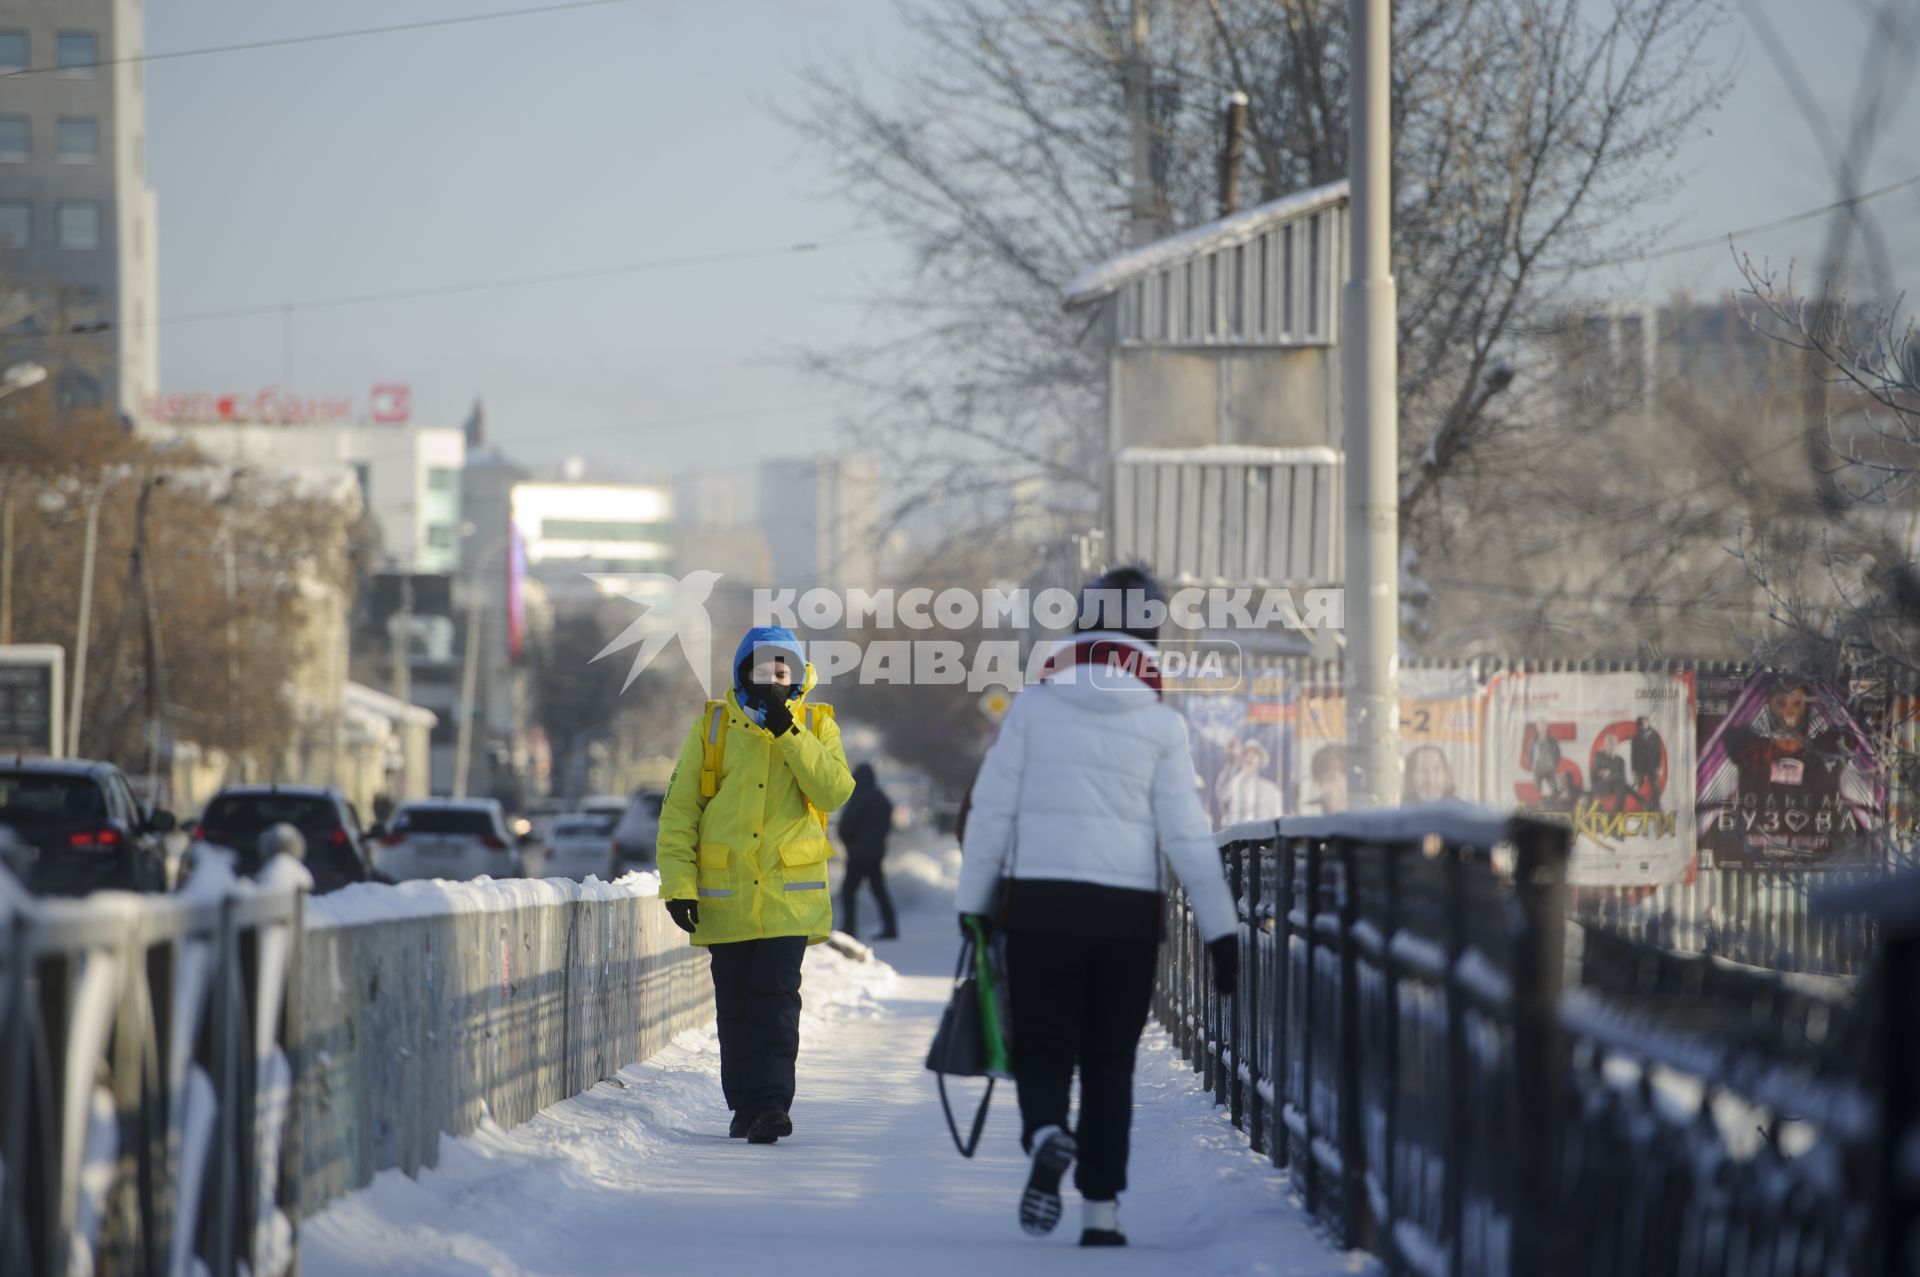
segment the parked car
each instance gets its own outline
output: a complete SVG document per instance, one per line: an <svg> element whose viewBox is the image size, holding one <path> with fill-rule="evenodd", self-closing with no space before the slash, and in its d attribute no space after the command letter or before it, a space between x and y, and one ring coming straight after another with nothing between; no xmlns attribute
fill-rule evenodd
<svg viewBox="0 0 1920 1277"><path fill-rule="evenodd" d="M393 879L443 879L464 880L485 876L500 878L517 876L523 871L516 843L509 832L500 802L492 799L423 799L404 803L395 813L388 833L379 840L379 865L382 872Z"/></svg>
<svg viewBox="0 0 1920 1277"><path fill-rule="evenodd" d="M588 795L573 805L573 812L580 814L610 814L618 819L628 810L630 799L617 795Z"/></svg>
<svg viewBox="0 0 1920 1277"><path fill-rule="evenodd" d="M619 817L603 813L576 813L556 818L545 840L544 875L580 880L591 874L611 880L616 862L612 837Z"/></svg>
<svg viewBox="0 0 1920 1277"><path fill-rule="evenodd" d="M39 856L37 848L17 835L9 826L0 825L0 863L24 889L31 886L35 866Z"/></svg>
<svg viewBox="0 0 1920 1277"><path fill-rule="evenodd" d="M147 892L166 891L169 885L164 836L175 828L174 816L164 810L148 812L141 807L121 771L110 763L90 761L19 758L0 768L0 822L37 851L29 886L40 894L76 895L107 888Z"/></svg>
<svg viewBox="0 0 1920 1277"><path fill-rule="evenodd" d="M534 800L528 804L526 814L533 832L543 839L549 836L556 821L561 818L576 813L576 804L564 798L547 797Z"/></svg>
<svg viewBox="0 0 1920 1277"><path fill-rule="evenodd" d="M339 790L327 787L278 785L229 786L216 794L191 832L195 843L222 847L234 852L236 873L255 875L262 867L258 846L261 833L274 824L285 822L298 830L305 841L305 864L314 881L313 892L320 894L374 878L374 866L356 811Z"/></svg>
<svg viewBox="0 0 1920 1277"><path fill-rule="evenodd" d="M613 869L615 875L634 869L652 869L655 865L655 848L660 817L665 795L663 790L648 789L637 792L627 804L612 834L615 863Z"/></svg>

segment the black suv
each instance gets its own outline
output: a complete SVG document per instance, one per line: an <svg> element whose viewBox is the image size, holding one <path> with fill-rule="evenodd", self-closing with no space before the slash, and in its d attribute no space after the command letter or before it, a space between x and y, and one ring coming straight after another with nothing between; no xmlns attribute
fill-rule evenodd
<svg viewBox="0 0 1920 1277"><path fill-rule="evenodd" d="M316 895L374 878L357 813L338 790L326 787L279 785L228 786L216 794L191 832L195 841L229 849L236 855L236 873L255 875L262 866L258 846L260 835L273 824L285 822L299 830L306 844L305 861Z"/></svg>
<svg viewBox="0 0 1920 1277"><path fill-rule="evenodd" d="M163 836L174 828L174 817L165 811L145 812L118 768L105 762L35 758L17 758L0 766L0 822L38 853L28 886L39 894L78 895L105 888L149 892L166 891L168 883Z"/></svg>

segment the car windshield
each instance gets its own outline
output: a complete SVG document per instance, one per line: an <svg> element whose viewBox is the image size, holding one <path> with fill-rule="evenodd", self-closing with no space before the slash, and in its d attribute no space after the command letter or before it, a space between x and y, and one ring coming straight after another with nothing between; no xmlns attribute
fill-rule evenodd
<svg viewBox="0 0 1920 1277"><path fill-rule="evenodd" d="M602 835L611 832L617 820L612 815L590 815L563 818L555 823L552 834L556 837Z"/></svg>
<svg viewBox="0 0 1920 1277"><path fill-rule="evenodd" d="M39 826L96 822L104 817L105 807L99 786L89 777L19 772L0 772L0 824Z"/></svg>
<svg viewBox="0 0 1920 1277"><path fill-rule="evenodd" d="M468 835L493 835L497 833L490 813L482 809L468 808L421 807L404 809L397 815L394 825L395 833L463 834Z"/></svg>

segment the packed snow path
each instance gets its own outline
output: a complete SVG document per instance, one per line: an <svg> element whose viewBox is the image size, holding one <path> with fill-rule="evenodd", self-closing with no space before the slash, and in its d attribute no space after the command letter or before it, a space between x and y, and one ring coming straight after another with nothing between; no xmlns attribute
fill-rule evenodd
<svg viewBox="0 0 1920 1277"><path fill-rule="evenodd" d="M822 945L809 950L794 1135L768 1148L728 1139L712 1029L682 1034L671 1048L510 1131L488 1126L469 1139L443 1141L440 1165L414 1181L392 1171L302 1225L302 1271L309 1277L339 1274L697 1274L959 1277L1042 1272L1120 1274L1266 1274L1313 1277L1376 1272L1369 1259L1335 1252L1289 1197L1284 1175L1250 1152L1158 1030L1151 1027L1140 1057L1130 1190L1120 1201L1127 1251L1080 1251L1078 1197L1068 1190L1062 1225L1044 1241L1022 1235L1015 1214L1025 1172L1011 1083L1000 1084L978 1157L964 1162L953 1148L923 1059L946 996L957 945L949 904L907 882L920 902L902 917L906 939L877 946L886 965L854 963ZM970 1108L978 1087L962 1082L958 1099Z"/></svg>

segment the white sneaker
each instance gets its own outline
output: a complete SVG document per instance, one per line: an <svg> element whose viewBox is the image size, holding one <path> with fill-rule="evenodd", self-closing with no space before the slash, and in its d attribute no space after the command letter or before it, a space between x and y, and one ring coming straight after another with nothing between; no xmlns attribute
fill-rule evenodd
<svg viewBox="0 0 1920 1277"><path fill-rule="evenodd" d="M1127 1245L1126 1237L1119 1231L1117 1211L1117 1200L1098 1201L1090 1199L1083 1199L1083 1230L1079 1245L1086 1247L1111 1247Z"/></svg>

